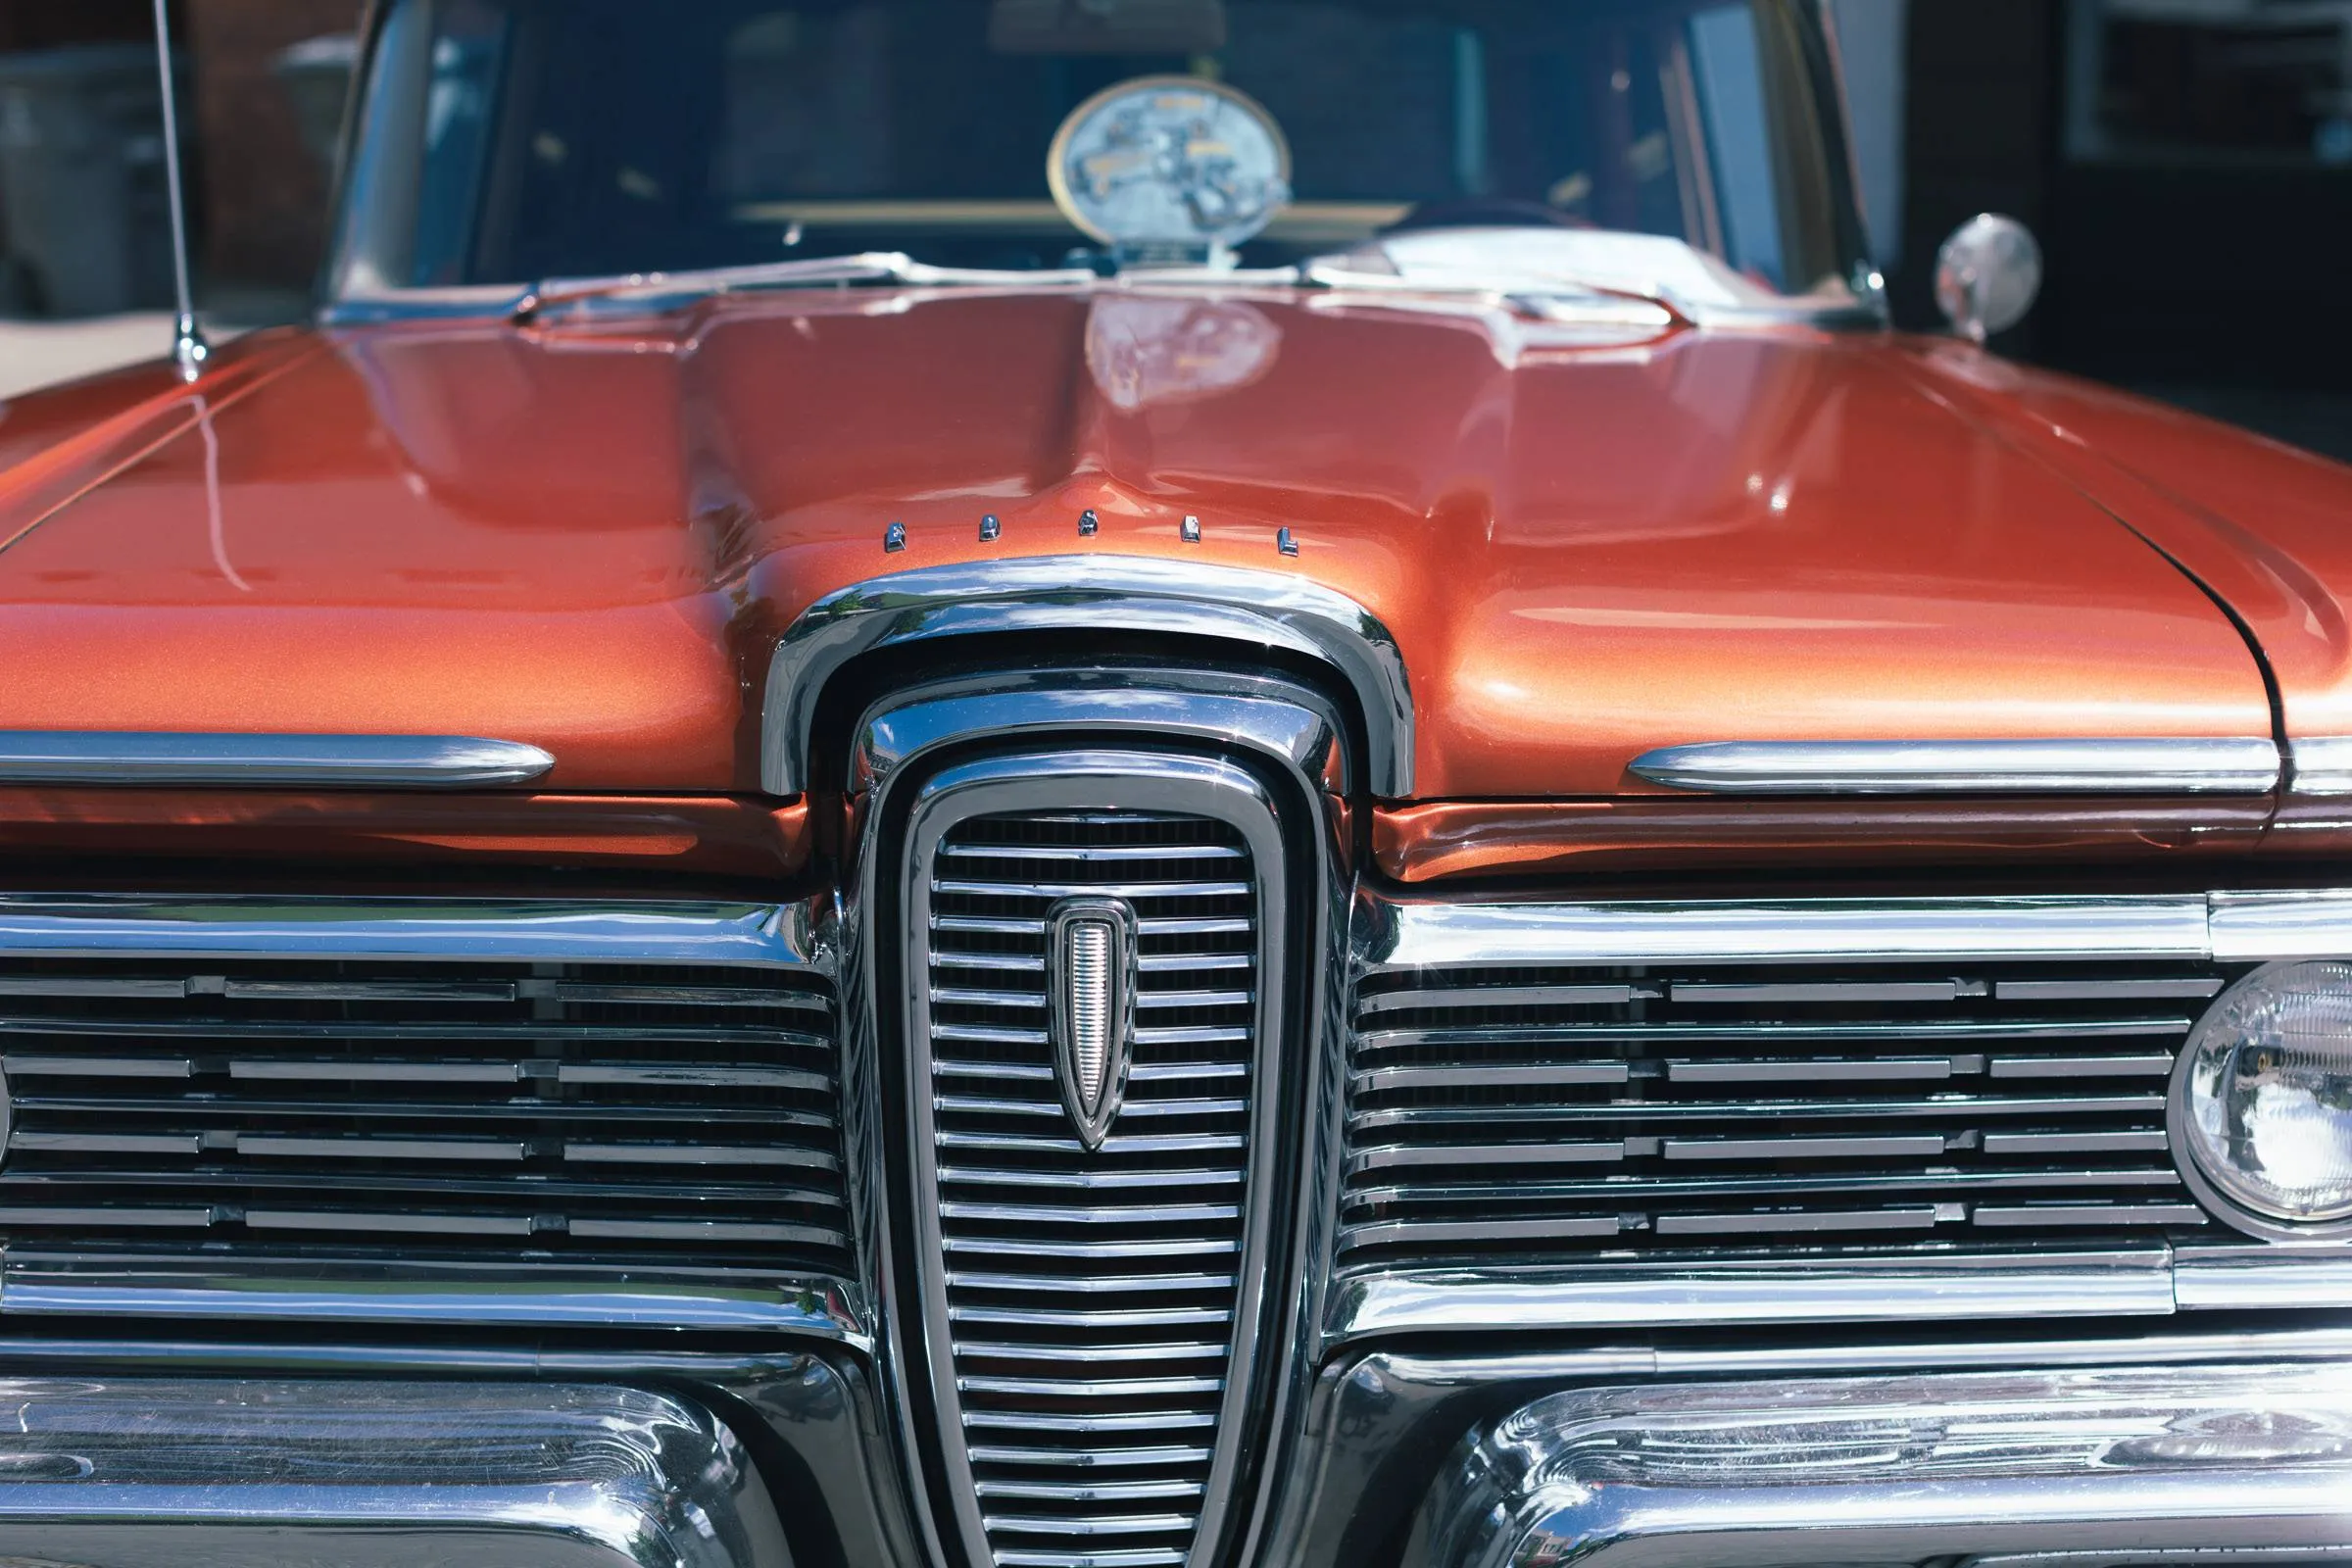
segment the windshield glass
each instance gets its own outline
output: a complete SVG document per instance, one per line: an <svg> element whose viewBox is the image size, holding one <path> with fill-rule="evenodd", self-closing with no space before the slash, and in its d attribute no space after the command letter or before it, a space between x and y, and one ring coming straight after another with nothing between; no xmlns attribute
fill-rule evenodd
<svg viewBox="0 0 2352 1568"><path fill-rule="evenodd" d="M384 22L366 104L343 248L343 294L722 267L895 250L942 267L1019 270L1097 265L1113 249L1058 209L1048 171L1058 127L1098 94L1139 77L1177 77L1233 88L1263 109L1289 166L1277 211L1237 249L1243 266L1284 266L1403 231L1503 227L1620 231L1679 239L1775 295L1842 293L1855 228L1824 117L1821 41L1790 0L398 0Z"/></svg>

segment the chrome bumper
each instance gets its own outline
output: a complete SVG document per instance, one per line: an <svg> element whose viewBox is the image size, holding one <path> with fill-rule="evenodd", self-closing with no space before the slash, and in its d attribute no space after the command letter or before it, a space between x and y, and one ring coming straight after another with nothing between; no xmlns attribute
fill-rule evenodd
<svg viewBox="0 0 2352 1568"><path fill-rule="evenodd" d="M2352 1362L1873 1377L1588 1389L1543 1397L1473 1435L1423 1509L1406 1561L1454 1568L1778 1568L1826 1563L1890 1565L1954 1559L1984 1568L2094 1568L2226 1557L2231 1562L2352 1558Z"/></svg>
<svg viewBox="0 0 2352 1568"><path fill-rule="evenodd" d="M708 1414L661 1394L602 1386L132 1379L115 1383L59 1380L0 1382L0 1559L117 1568L387 1568L427 1562L454 1568L783 1568L790 1562L774 1507L733 1434Z"/></svg>

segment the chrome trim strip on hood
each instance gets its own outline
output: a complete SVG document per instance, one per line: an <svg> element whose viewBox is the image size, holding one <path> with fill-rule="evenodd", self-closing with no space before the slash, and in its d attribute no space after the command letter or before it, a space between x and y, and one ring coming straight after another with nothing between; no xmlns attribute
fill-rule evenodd
<svg viewBox="0 0 2352 1568"><path fill-rule="evenodd" d="M761 784L769 795L795 795L810 787L810 748L817 704L828 678L853 659L879 649L955 636L1044 632L1141 633L1285 650L1328 665L1351 688L1363 715L1372 794L1385 798L1407 797L1413 788L1415 722L1405 664L1394 635L1372 612L1340 593L1293 574L1110 555L1065 555L924 568L874 578L823 596L798 616L780 639L771 660L762 722Z"/></svg>
<svg viewBox="0 0 2352 1568"><path fill-rule="evenodd" d="M1628 765L1635 775L1652 782L1697 792L1739 795L1933 795L2005 793L2263 794L2278 786L2281 765L2277 748L2268 738L2150 739L2084 739L1788 742L1738 741L1678 745L1648 751Z"/></svg>
<svg viewBox="0 0 2352 1568"><path fill-rule="evenodd" d="M58 731L0 731L0 784L83 785L162 787L474 788L524 783L550 771L557 760L541 748L516 742L457 736Z"/></svg>
<svg viewBox="0 0 2352 1568"><path fill-rule="evenodd" d="M1557 1562L1646 1568L1702 1561L1730 1568L1790 1568L1818 1562L1913 1562L1945 1557L2092 1567L2186 1559L2294 1560L2351 1550L2352 1362L2193 1368L2145 1366L1584 1389L1547 1396L1476 1433L1430 1494L1405 1560L1445 1568Z"/></svg>

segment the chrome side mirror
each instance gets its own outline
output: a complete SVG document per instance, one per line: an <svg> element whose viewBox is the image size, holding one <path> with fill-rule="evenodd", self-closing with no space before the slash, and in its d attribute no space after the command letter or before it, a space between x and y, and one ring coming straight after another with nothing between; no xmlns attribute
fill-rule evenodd
<svg viewBox="0 0 2352 1568"><path fill-rule="evenodd" d="M1937 304L1957 333L1979 343L2022 320L2034 305L2042 281L2042 255L2031 230L2013 218L1984 213L1958 227L1938 251L1935 282Z"/></svg>

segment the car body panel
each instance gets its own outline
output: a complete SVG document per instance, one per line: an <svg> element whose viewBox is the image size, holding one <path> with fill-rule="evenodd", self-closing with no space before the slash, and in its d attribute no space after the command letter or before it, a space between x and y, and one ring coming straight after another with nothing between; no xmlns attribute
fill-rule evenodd
<svg viewBox="0 0 2352 1568"><path fill-rule="evenodd" d="M1948 397L1973 419L2018 442L2118 515L2230 606L2259 645L2278 689L2283 734L2290 741L2352 733L2352 467L2202 416L2086 381L2025 367L1945 343L1911 344L1907 362L1922 383Z"/></svg>
<svg viewBox="0 0 2352 1568"><path fill-rule="evenodd" d="M25 675L0 702L0 728L435 732L523 741L556 754L548 791L755 791L759 683L779 630L822 594L897 569L1088 549L1301 573L1356 599L1396 632L1414 686L1418 799L1546 799L1658 793L1625 768L1650 747L1719 739L2267 737L2272 726L2260 670L2227 616L2190 581L2056 469L1936 389L1899 340L1788 329L1542 338L1505 314L1449 300L1112 289L1019 292L829 291L716 300L676 314L359 327L229 353L208 380L139 416L164 434L13 510L0 569L0 655Z"/></svg>

